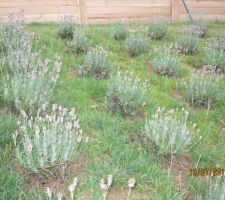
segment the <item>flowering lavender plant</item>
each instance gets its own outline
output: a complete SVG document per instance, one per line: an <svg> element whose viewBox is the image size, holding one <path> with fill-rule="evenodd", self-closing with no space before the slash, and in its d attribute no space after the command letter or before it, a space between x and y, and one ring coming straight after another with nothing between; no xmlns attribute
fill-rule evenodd
<svg viewBox="0 0 225 200"><path fill-rule="evenodd" d="M165 50L161 51L157 54L157 56L152 60L153 68L154 72L160 74L160 75L171 76L177 76L181 74L181 64L178 59L176 55L169 52Z"/></svg>
<svg viewBox="0 0 225 200"><path fill-rule="evenodd" d="M4 51L8 51L8 52L12 49L16 49L22 45L24 40L23 39L27 37L27 33L25 31L24 19L22 11L18 13L11 13L7 15L3 18L3 21L0 25L0 35L2 46L2 50Z"/></svg>
<svg viewBox="0 0 225 200"><path fill-rule="evenodd" d="M66 15L63 17L63 21L60 25L58 31L58 36L63 39L72 39L74 35L73 36L75 29L74 23L73 25L72 20L72 16Z"/></svg>
<svg viewBox="0 0 225 200"><path fill-rule="evenodd" d="M10 105L14 107L19 111L24 110L30 115L34 114L37 110L42 104L48 104L51 98L61 70L61 62L59 58L55 62L55 67L52 67L48 60L39 65L39 71L34 69L31 71L24 73L17 73L12 75L8 75L3 78L3 99Z"/></svg>
<svg viewBox="0 0 225 200"><path fill-rule="evenodd" d="M117 40L125 40L129 34L128 30L127 29L125 24L118 24L113 27L113 31L112 31L114 39Z"/></svg>
<svg viewBox="0 0 225 200"><path fill-rule="evenodd" d="M158 22L153 22L155 23L151 23L149 26L148 31L148 35L151 39L156 40L160 40L164 38L166 36L167 32L167 28L166 24Z"/></svg>
<svg viewBox="0 0 225 200"><path fill-rule="evenodd" d="M209 49L205 49L205 53L204 60L205 64L212 65L210 66L214 66L218 69L223 70L221 71L225 72L225 52L223 50Z"/></svg>
<svg viewBox="0 0 225 200"><path fill-rule="evenodd" d="M178 110L171 110L167 111L163 108L159 107L155 114L148 120L147 119L145 124L144 131L144 135L156 144L160 154L166 155L167 154L179 154L186 151L191 143L191 135L194 130L196 125L192 125L192 128L190 128L189 129L187 120L188 118L188 112L184 110L182 110L182 115L183 116L179 117Z"/></svg>
<svg viewBox="0 0 225 200"><path fill-rule="evenodd" d="M111 72L112 66L109 60L108 59L108 53L105 49L101 47L98 47L93 49L89 52L87 54L85 57L84 64L79 67L79 74L83 76L92 76L98 79L100 79L107 78Z"/></svg>
<svg viewBox="0 0 225 200"><path fill-rule="evenodd" d="M74 53L78 54L81 53L86 53L90 47L90 42L88 38L85 34L81 33L77 33L76 35L75 33L73 40L69 41L67 44L67 49Z"/></svg>
<svg viewBox="0 0 225 200"><path fill-rule="evenodd" d="M144 37L140 35L141 36L131 36L126 40L125 45L127 50L131 57L132 56L137 56L147 51L148 47L148 42L149 42L147 38L144 38Z"/></svg>
<svg viewBox="0 0 225 200"><path fill-rule="evenodd" d="M224 200L225 198L225 184L224 179L220 177L216 177L214 180L214 178L209 181L208 182L208 189L206 193L206 194L197 195L195 199L198 200Z"/></svg>
<svg viewBox="0 0 225 200"><path fill-rule="evenodd" d="M54 104L49 112L46 109L46 105L44 105L39 109L37 114L35 117L31 117L27 116L25 112L21 110L22 120L18 122L19 126L18 130L13 134L14 143L16 151L16 156L19 163L24 167L36 173L45 170L50 170L57 164L66 164L67 161L71 161L76 159L79 154L81 142L84 140L84 136L83 132L80 128L79 120L78 120L74 109L70 110Z"/></svg>
<svg viewBox="0 0 225 200"><path fill-rule="evenodd" d="M208 24L207 22L198 22L193 24L192 24L187 28L187 32L188 32L193 35L198 37L203 38L207 35L208 29L209 29Z"/></svg>
<svg viewBox="0 0 225 200"><path fill-rule="evenodd" d="M219 85L220 78L212 75L192 75L187 81L183 82L183 93L186 99L194 105L209 107L212 105L217 103L221 98L221 93Z"/></svg>
<svg viewBox="0 0 225 200"><path fill-rule="evenodd" d="M178 40L177 47L180 52L181 53L185 55L191 55L195 54L198 50L200 42L199 43L199 38L195 36L191 35L182 35L182 37Z"/></svg>
<svg viewBox="0 0 225 200"><path fill-rule="evenodd" d="M107 96L108 102L108 107L113 111L119 112L124 115L135 115L140 107L146 106L145 105L145 96L148 89L148 86L147 81L143 82L138 78L134 77L130 74L122 75L119 72L117 75L112 77L109 83L108 88Z"/></svg>

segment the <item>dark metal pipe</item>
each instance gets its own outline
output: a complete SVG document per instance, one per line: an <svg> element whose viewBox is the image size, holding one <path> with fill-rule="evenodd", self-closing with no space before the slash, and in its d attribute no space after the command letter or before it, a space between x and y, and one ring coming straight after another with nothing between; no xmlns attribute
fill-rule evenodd
<svg viewBox="0 0 225 200"><path fill-rule="evenodd" d="M189 10L185 1L186 0L182 0L182 1L187 13L188 13L189 17L191 21L192 23L193 21L193 19L191 14Z"/></svg>

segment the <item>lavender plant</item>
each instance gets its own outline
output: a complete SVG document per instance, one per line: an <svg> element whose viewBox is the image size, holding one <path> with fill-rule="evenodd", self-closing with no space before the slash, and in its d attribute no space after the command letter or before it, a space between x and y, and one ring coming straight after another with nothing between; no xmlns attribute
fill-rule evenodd
<svg viewBox="0 0 225 200"><path fill-rule="evenodd" d="M183 93L186 99L194 105L202 106L207 107L211 107L211 105L216 104L221 98L222 97L219 84L220 79L219 77L215 77L212 75L192 75L187 81L183 82Z"/></svg>
<svg viewBox="0 0 225 200"><path fill-rule="evenodd" d="M132 56L137 56L147 51L148 47L148 39L141 36L131 36L126 40L125 45L127 50L131 57Z"/></svg>
<svg viewBox="0 0 225 200"><path fill-rule="evenodd" d="M75 34L73 39L67 43L67 49L74 53L78 54L82 53L86 53L90 47L90 41L86 35L82 33L78 33L76 34Z"/></svg>
<svg viewBox="0 0 225 200"><path fill-rule="evenodd" d="M198 50L199 46L199 38L195 36L189 35L182 35L182 36L179 40L177 44L177 47L180 52L181 53L185 55L191 55L195 54Z"/></svg>
<svg viewBox="0 0 225 200"><path fill-rule="evenodd" d="M167 27L164 23L156 22L155 23L151 23L148 28L148 35L151 39L156 40L160 40L164 38L165 38L165 37L167 33Z"/></svg>
<svg viewBox="0 0 225 200"><path fill-rule="evenodd" d="M196 22L198 23L191 24L188 28L188 32L190 32L190 34L191 34L198 37L203 38L206 36L209 28L207 23L205 22Z"/></svg>
<svg viewBox="0 0 225 200"><path fill-rule="evenodd" d="M122 75L119 72L118 74L112 77L109 83L108 88L107 97L108 103L108 107L113 111L118 112L124 115L135 115L141 107L145 106L145 96L148 89L148 86L147 81L143 82L138 78L131 75L130 74Z"/></svg>
<svg viewBox="0 0 225 200"><path fill-rule="evenodd" d="M111 71L112 67L112 65L108 59L108 53L104 48L100 47L93 49L89 52L87 54L85 57L84 64L79 67L79 74L83 76L90 76L94 77L98 79L103 79L108 77Z"/></svg>
<svg viewBox="0 0 225 200"><path fill-rule="evenodd" d="M160 74L160 75L169 76L177 76L181 74L181 64L178 59L176 55L169 52L165 50L164 51L160 51L157 55L152 61L153 67L154 72Z"/></svg>
<svg viewBox="0 0 225 200"><path fill-rule="evenodd" d="M20 45L23 45L24 38L28 37L27 36L27 34L25 31L24 19L22 11L18 13L11 13L7 15L3 18L3 22L0 25L0 35L2 47L1 49L4 51L9 51L13 49L16 49L20 47Z"/></svg>
<svg viewBox="0 0 225 200"><path fill-rule="evenodd" d="M208 182L208 188L206 194L197 195L195 199L198 200L224 200L225 198L225 184L224 179L220 177L217 177L209 181Z"/></svg>
<svg viewBox="0 0 225 200"><path fill-rule="evenodd" d="M11 46L8 46L8 51L4 55L2 59L2 63L6 72L12 75L19 74L26 74L31 72L32 71L37 71L41 69L39 68L45 67L45 63L44 65L40 60L40 52L34 52L32 48L32 41L31 37L27 34L27 38L25 35L26 35L25 33L24 37L20 38L21 45L16 48Z"/></svg>
<svg viewBox="0 0 225 200"><path fill-rule="evenodd" d="M18 122L19 126L18 130L13 134L13 138L16 152L16 157L20 165L29 170L35 173L46 171L51 171L55 165L65 165L67 162L75 160L79 155L81 145L85 138L83 132L80 128L79 120L78 120L74 109L70 110L54 104L53 105L50 111L46 110L46 105L42 105L42 106L38 111L36 117L30 117L23 111L21 111L22 119Z"/></svg>
<svg viewBox="0 0 225 200"><path fill-rule="evenodd" d="M61 62L59 58L55 62L55 67L51 66L48 60L40 65L38 72L34 68L32 71L25 73L17 73L3 77L3 99L10 105L16 108L18 111L23 110L27 112L30 115L34 114L37 110L42 104L48 104L52 96L53 92L55 86L61 70Z"/></svg>
<svg viewBox="0 0 225 200"><path fill-rule="evenodd" d="M206 48L205 50L204 61L205 64L213 66L222 71L225 72L225 52L222 50L210 49Z"/></svg>
<svg viewBox="0 0 225 200"><path fill-rule="evenodd" d="M115 40L125 40L127 37L129 33L126 27L124 26L126 25L119 24L117 26L116 24L113 28L113 32L112 30L113 34L113 36Z"/></svg>
<svg viewBox="0 0 225 200"><path fill-rule="evenodd" d="M63 39L73 39L75 28L74 24L72 22L72 17L67 15L65 15L63 19L63 21L60 25L58 31L58 36Z"/></svg>
<svg viewBox="0 0 225 200"><path fill-rule="evenodd" d="M189 113L183 109L181 114L182 114L180 118L178 111L179 110L171 110L167 111L163 108L159 107L155 114L148 120L147 119L145 125L144 129L143 134L155 144L158 149L159 153L163 155L171 154L180 154L188 150L191 143L191 140L192 134L195 128L195 125L192 125L192 128L189 128L188 119L188 117Z"/></svg>

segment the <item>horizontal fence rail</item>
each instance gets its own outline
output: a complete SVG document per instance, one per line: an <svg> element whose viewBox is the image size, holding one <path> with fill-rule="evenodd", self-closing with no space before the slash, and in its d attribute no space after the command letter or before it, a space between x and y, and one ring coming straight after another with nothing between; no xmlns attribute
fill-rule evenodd
<svg viewBox="0 0 225 200"><path fill-rule="evenodd" d="M7 13L23 11L27 22L61 22L64 15L68 15L72 17L73 21L81 24L94 23L98 23L102 22L105 23L119 21L138 21L161 20L172 20L177 21L190 19L181 0L0 0L0 19L2 19ZM221 20L225 20L225 0L185 0L191 14L194 19Z"/></svg>

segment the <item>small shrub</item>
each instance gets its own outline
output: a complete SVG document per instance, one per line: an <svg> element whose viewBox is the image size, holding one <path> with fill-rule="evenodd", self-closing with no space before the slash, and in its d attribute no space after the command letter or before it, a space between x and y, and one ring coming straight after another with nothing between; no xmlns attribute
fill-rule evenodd
<svg viewBox="0 0 225 200"><path fill-rule="evenodd" d="M71 39L73 38L73 34L75 30L75 26L74 25L71 21L72 21L70 16L66 16L65 15L64 20L60 25L58 31L58 36L63 39Z"/></svg>
<svg viewBox="0 0 225 200"><path fill-rule="evenodd" d="M210 105L215 104L220 100L221 96L221 92L219 86L219 81L220 79L213 76L207 75L192 75L188 80L183 83L183 93L186 99L194 105L202 106L207 107L212 106Z"/></svg>
<svg viewBox="0 0 225 200"><path fill-rule="evenodd" d="M191 35L183 35L178 42L177 47L180 52L185 55L191 55L195 54L198 50L199 46L199 38Z"/></svg>
<svg viewBox="0 0 225 200"><path fill-rule="evenodd" d="M84 64L79 67L79 74L83 76L91 76L96 78L99 79L107 78L111 72L112 66L109 60L108 59L108 55L106 51L103 48L99 47L100 48L93 49L89 52L87 54L85 57Z"/></svg>
<svg viewBox="0 0 225 200"><path fill-rule="evenodd" d="M171 110L167 111L166 112L164 108L159 108L156 112L150 119L146 121L144 129L144 135L153 142L154 142L160 154L164 155L171 154L180 154L188 150L189 146L191 143L191 135L194 130L195 126L195 125L190 129L187 122L188 116L188 112L183 110L182 113L182 117L179 117L178 112L177 110Z"/></svg>
<svg viewBox="0 0 225 200"><path fill-rule="evenodd" d="M74 53L78 54L82 53L86 53L88 50L90 46L90 42L88 38L88 37L83 34L76 34L72 40L67 43L67 46L68 50L69 50Z"/></svg>
<svg viewBox="0 0 225 200"><path fill-rule="evenodd" d="M165 37L167 33L167 26L165 24L158 22L160 23L153 23L149 25L148 30L148 35L151 39L156 40L160 40L164 38L165 38Z"/></svg>
<svg viewBox="0 0 225 200"><path fill-rule="evenodd" d="M118 24L120 25L115 25L113 29L113 36L115 40L125 40L127 37L129 33L126 27L124 26L126 25Z"/></svg>
<svg viewBox="0 0 225 200"><path fill-rule="evenodd" d="M125 45L127 50L131 57L132 56L137 56L147 51L148 47L148 39L146 38L144 38L140 36L132 36L128 38L127 39Z"/></svg>
<svg viewBox="0 0 225 200"><path fill-rule="evenodd" d="M34 114L37 110L42 104L48 104L52 96L54 88L58 79L61 68L61 62L57 58L55 65L53 69L49 62L43 63L43 67L37 71L32 71L28 73L24 74L19 73L12 75L3 77L3 98L6 103L16 108L18 111L23 110L27 112L30 115Z"/></svg>
<svg viewBox="0 0 225 200"><path fill-rule="evenodd" d="M196 200L223 200L225 196L225 184L224 179L219 177L216 177L212 179L213 180L208 181L208 188L206 193L204 194L198 195L196 196Z"/></svg>
<svg viewBox="0 0 225 200"><path fill-rule="evenodd" d="M16 151L16 157L18 161L23 167L28 169L35 173L43 171L50 171L55 165L66 164L66 162L75 160L79 154L80 144L84 138L84 134L80 128L79 120L78 120L74 109L63 108L54 104L52 107L51 111L47 111L44 104L38 111L36 117L28 117L24 111L21 111L22 119L19 123L19 127L13 136L14 143Z"/></svg>
<svg viewBox="0 0 225 200"><path fill-rule="evenodd" d="M29 34L25 32L25 27L23 13L21 12L17 13L12 13L5 16L7 17L4 17L3 21L0 25L0 29L1 47L1 51L5 52L6 51L10 52L12 49L16 49L20 48L21 45L25 45Z"/></svg>
<svg viewBox="0 0 225 200"><path fill-rule="evenodd" d="M7 53L4 54L2 60L3 68L7 73L12 74L25 74L29 73L33 71L37 71L40 68L46 66L40 60L40 53L38 52L33 52L32 47L32 39L28 36L20 39L21 44L20 46L16 48L11 48L13 47L9 45Z"/></svg>
<svg viewBox="0 0 225 200"><path fill-rule="evenodd" d="M211 39L214 40L212 42L212 46L216 49L220 51L223 51L225 54L225 33L221 33L223 34L220 34L219 38L215 38Z"/></svg>
<svg viewBox="0 0 225 200"><path fill-rule="evenodd" d="M163 51L165 52L160 52L157 57L154 58L152 62L153 66L153 68L154 72L160 74L160 75L169 76L177 76L181 74L181 64L178 59L175 55L169 53L169 52Z"/></svg>
<svg viewBox="0 0 225 200"><path fill-rule="evenodd" d="M147 82L141 82L141 80L140 79L127 74L123 76L119 73L117 75L112 77L109 83L107 95L108 103L108 107L113 111L118 112L124 115L135 115L138 111L139 109L145 105L145 97L148 87Z"/></svg>
<svg viewBox="0 0 225 200"><path fill-rule="evenodd" d="M210 65L211 65L224 72L225 72L225 52L223 50L219 50L213 49L209 48L211 49L205 49L204 62L205 64Z"/></svg>
<svg viewBox="0 0 225 200"><path fill-rule="evenodd" d="M187 31L189 32L193 35L201 38L204 38L207 34L209 28L207 23L205 22L198 22L200 23L196 23L189 26L189 30Z"/></svg>

